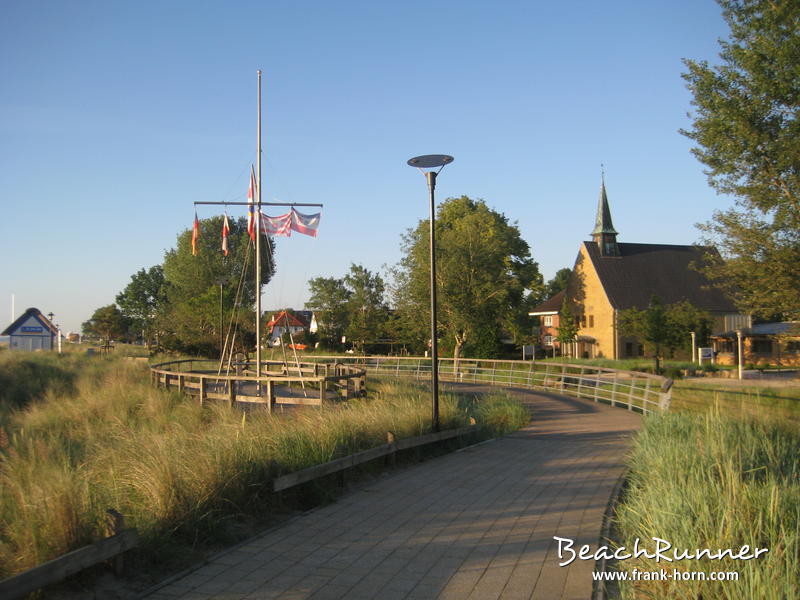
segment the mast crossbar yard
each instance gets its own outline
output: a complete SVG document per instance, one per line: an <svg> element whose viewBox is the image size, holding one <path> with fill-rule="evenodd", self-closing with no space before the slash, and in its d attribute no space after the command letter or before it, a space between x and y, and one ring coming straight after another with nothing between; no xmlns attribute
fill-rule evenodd
<svg viewBox="0 0 800 600"><path fill-rule="evenodd" d="M319 203L274 203L261 201L261 171L262 147L261 143L262 99L261 89L262 85L262 71L258 70L257 148L257 155L255 179L255 192L248 202L226 201L195 201L194 205L246 206L254 208L255 254L256 314L256 377L261 377L261 258L260 245L262 232L261 221L261 207L266 206L307 207L324 207ZM312 226L301 223L307 229L316 229L316 225ZM316 235L301 228L296 230L311 235ZM298 211L292 211L292 217L296 215ZM252 170L251 172L251 188L252 186ZM197 222L195 212L195 224ZM292 229L296 228L292 224Z"/></svg>

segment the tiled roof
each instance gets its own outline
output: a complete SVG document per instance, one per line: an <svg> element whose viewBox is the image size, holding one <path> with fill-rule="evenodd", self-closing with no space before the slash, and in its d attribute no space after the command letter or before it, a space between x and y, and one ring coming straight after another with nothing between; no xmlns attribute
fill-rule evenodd
<svg viewBox="0 0 800 600"><path fill-rule="evenodd" d="M563 290L556 294L538 306L531 310L529 314L544 313L557 313L561 308L565 295L565 291Z"/></svg>
<svg viewBox="0 0 800 600"><path fill-rule="evenodd" d="M281 312L273 316L272 320L267 325L267 327L282 326L287 326L287 320L289 327L306 327L306 325L299 320L293 315L288 313L285 311L281 311Z"/></svg>
<svg viewBox="0 0 800 600"><path fill-rule="evenodd" d="M652 244L619 243L620 256L602 256L595 242L584 242L585 247L613 307L617 309L639 308L644 309L650 304L651 296L656 295L664 305L687 300L697 307L708 311L738 313L732 302L719 289L712 286L707 278L692 266L704 264L704 255L715 250L696 246Z"/></svg>

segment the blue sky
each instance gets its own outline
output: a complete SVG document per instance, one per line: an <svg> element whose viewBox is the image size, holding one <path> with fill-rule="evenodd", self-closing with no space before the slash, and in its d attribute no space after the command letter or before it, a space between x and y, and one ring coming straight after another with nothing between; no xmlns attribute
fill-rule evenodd
<svg viewBox="0 0 800 600"><path fill-rule="evenodd" d="M218 2L4 1L0 26L0 197L3 218L0 325L10 318L11 293L15 294L17 316L30 305L51 312L64 330L77 330L97 307L111 303L138 269L160 263L181 230L191 227L194 201L245 200L249 164L255 160L256 70L264 70L264 201L325 203L318 239L297 235L277 242L277 276L264 292L265 307L302 306L310 277L344 275L352 261L377 272L400 259L400 235L428 214L425 179L405 161L418 154L448 153L456 159L439 177L437 199L464 194L481 199L517 223L546 279L574 261L579 244L592 229L603 162L613 218L621 241L689 244L699 240L695 225L731 203L711 190L680 129L689 126L690 97L681 78L683 57L717 61L717 39L728 31L713 0L587 2ZM205 206L198 216L211 216L215 209Z"/></svg>

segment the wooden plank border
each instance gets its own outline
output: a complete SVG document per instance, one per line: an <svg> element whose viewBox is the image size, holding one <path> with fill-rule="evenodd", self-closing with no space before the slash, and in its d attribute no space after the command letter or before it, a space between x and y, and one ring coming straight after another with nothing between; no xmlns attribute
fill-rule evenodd
<svg viewBox="0 0 800 600"><path fill-rule="evenodd" d="M394 441L394 437L391 433L387 435L389 443L318 465L310 467L284 475L273 480L273 491L278 492L327 475L333 474L384 456L393 455L398 451L426 445L453 438L477 432L479 428L476 424L466 427L432 433L412 438L407 438Z"/></svg>
<svg viewBox="0 0 800 600"><path fill-rule="evenodd" d="M85 547L81 548L15 576L0 581L0 598L11 600L16 598L20 598L36 590L66 578L98 563L115 557L124 552L137 546L139 542L139 537L136 529L125 529L117 534Z"/></svg>

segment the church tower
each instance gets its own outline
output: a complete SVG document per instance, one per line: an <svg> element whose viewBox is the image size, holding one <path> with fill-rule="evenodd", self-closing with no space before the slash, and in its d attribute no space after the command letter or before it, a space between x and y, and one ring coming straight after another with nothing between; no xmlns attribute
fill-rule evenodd
<svg viewBox="0 0 800 600"><path fill-rule="evenodd" d="M591 233L593 240L598 246L601 256L620 256L620 252L617 240L618 232L614 229L611 217L603 176L601 179L601 187L594 230Z"/></svg>

